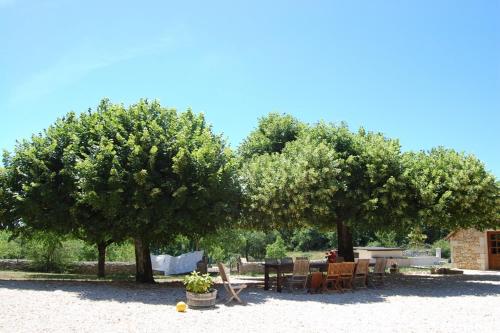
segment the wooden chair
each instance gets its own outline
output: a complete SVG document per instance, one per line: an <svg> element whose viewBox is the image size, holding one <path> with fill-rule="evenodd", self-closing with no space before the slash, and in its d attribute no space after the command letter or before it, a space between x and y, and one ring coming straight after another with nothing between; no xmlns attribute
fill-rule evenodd
<svg viewBox="0 0 500 333"><path fill-rule="evenodd" d="M341 270L340 279L342 283L342 290L352 290L353 288L353 278L354 272L356 265L356 263L352 262L342 262L344 263L340 263Z"/></svg>
<svg viewBox="0 0 500 333"><path fill-rule="evenodd" d="M304 289L306 288L309 275L309 267L310 265L309 260L300 259L295 261L293 267L293 271L291 276L286 276L284 282L284 286L292 290L294 285L298 285Z"/></svg>
<svg viewBox="0 0 500 333"><path fill-rule="evenodd" d="M356 287L356 282L361 280L362 284L362 288L366 288L367 287L367 283L369 270L369 266L370 260L368 259L359 259L357 263L354 275L354 287Z"/></svg>
<svg viewBox="0 0 500 333"><path fill-rule="evenodd" d="M340 286L341 278L341 263L329 263L328 266L327 274L324 281L323 286L323 290L326 291L333 291L338 292L342 291L341 284ZM327 287L331 284L332 288Z"/></svg>
<svg viewBox="0 0 500 333"><path fill-rule="evenodd" d="M387 260L386 258L376 258L376 261L375 266L373 271L370 275L370 279L373 285L378 284L379 284L383 285L384 283L385 272L386 268Z"/></svg>
<svg viewBox="0 0 500 333"><path fill-rule="evenodd" d="M241 291L247 287L247 285L246 284L242 284L234 285L230 283L228 270L227 269L223 263L218 263L219 272L222 279L224 288L225 288L228 295L226 302L226 304L230 302L234 299L238 301L240 303L244 304L244 303L240 298L238 295Z"/></svg>

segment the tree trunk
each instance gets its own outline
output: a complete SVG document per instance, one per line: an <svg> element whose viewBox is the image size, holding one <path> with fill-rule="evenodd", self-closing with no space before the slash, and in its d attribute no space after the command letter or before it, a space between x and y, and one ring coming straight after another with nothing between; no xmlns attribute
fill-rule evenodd
<svg viewBox="0 0 500 333"><path fill-rule="evenodd" d="M350 228L343 223L342 220L337 220L337 226L338 248L338 256L343 257L345 261L349 261L354 262L354 255L352 235Z"/></svg>
<svg viewBox="0 0 500 333"><path fill-rule="evenodd" d="M103 278L101 277L105 277L105 259L106 249L107 245L106 242L99 242L97 243L98 253L98 271L97 276Z"/></svg>
<svg viewBox="0 0 500 333"><path fill-rule="evenodd" d="M152 266L149 247L149 243L148 242L138 238L134 239L136 260L136 281L143 283L155 283L153 276Z"/></svg>

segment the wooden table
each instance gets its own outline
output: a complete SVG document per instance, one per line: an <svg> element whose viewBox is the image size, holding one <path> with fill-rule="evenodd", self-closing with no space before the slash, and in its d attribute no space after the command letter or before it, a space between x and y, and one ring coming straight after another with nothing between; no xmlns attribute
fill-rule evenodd
<svg viewBox="0 0 500 333"><path fill-rule="evenodd" d="M282 273L288 273L293 272L293 263L283 263L277 262L279 263L264 263L264 289L267 290L269 289L269 274L271 269L276 271L277 275L277 284L276 288L277 292L281 292L281 283L282 285L281 277ZM325 261L310 261L310 270L314 269L322 272L326 272L328 268L328 263Z"/></svg>

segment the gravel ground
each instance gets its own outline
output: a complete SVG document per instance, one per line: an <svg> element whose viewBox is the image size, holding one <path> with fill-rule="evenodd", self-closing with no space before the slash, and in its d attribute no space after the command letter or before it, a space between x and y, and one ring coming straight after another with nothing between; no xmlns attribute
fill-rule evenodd
<svg viewBox="0 0 500 333"><path fill-rule="evenodd" d="M207 310L189 310L184 313L177 313L174 308L176 302L184 299L184 291L179 285L165 284L146 287L128 283L94 283L63 281L28 281L0 280L0 332L226 332L457 332L498 332L500 325L500 272L485 272L469 271L462 276L405 275L388 281L384 287L372 288L339 294L312 294L265 291L259 286L248 287L241 295L247 301L247 305L223 305L221 299L215 309ZM225 293L219 284L219 293L224 297Z"/></svg>

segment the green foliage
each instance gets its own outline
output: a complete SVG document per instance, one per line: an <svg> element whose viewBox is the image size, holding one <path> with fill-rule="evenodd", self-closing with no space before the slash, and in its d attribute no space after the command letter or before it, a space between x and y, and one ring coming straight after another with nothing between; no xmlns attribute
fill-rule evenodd
<svg viewBox="0 0 500 333"><path fill-rule="evenodd" d="M222 246L216 245L212 246L208 253L208 255L212 262L216 263L217 262L223 262L230 258L227 252Z"/></svg>
<svg viewBox="0 0 500 333"><path fill-rule="evenodd" d="M370 234L376 230L397 233L388 238L380 234L376 242L381 245L396 243L396 239L419 224L433 233L433 238L448 230L470 227L481 229L500 226L500 198L499 184L492 175L486 172L482 163L475 158L441 148L435 149L428 153L401 153L399 142L385 137L381 134L363 131L351 132L344 123L339 126L323 123L314 126L304 127L295 138L273 154L259 154L259 149L241 168L241 180L244 191L243 214L248 225L259 228L292 229L307 225L330 228L340 222L347 238L351 237L349 229L358 235ZM255 139L253 135L248 137L246 144Z"/></svg>
<svg viewBox="0 0 500 333"><path fill-rule="evenodd" d="M247 223L256 227L267 228L297 228L305 225L332 228L338 220L358 230L404 228L404 223L408 221L408 191L401 164L401 155L398 141L389 139L378 133L365 133L362 129L357 133L350 132L346 125L338 126L320 123L303 131L295 141L289 142L279 154L255 156L242 167L241 176L245 197L243 210Z"/></svg>
<svg viewBox="0 0 500 333"><path fill-rule="evenodd" d="M118 244L116 243L109 245L106 252L106 260L110 261L129 262L133 262L135 258L135 254L134 245L129 241Z"/></svg>
<svg viewBox="0 0 500 333"><path fill-rule="evenodd" d="M63 242L63 245L68 249L68 244L72 244L72 251L71 256L77 259L75 261L96 261L98 258L98 253L96 245L83 242L83 241L75 239L71 239ZM114 243L108 246L106 250L106 260L113 262L131 262L135 260L134 245L129 241L118 244Z"/></svg>
<svg viewBox="0 0 500 333"><path fill-rule="evenodd" d="M476 157L438 147L428 152L401 153L399 141L361 129L354 133L344 124L337 125L320 122L311 127L288 115L271 114L259 120L258 128L249 135L239 148L241 160L237 160L221 136L214 134L203 115L164 108L157 102L140 101L129 107L103 100L95 111L78 115L70 113L39 134L18 143L12 154L5 154L0 172L0 229L7 229L13 236L48 230L52 236L36 236L31 247L39 246L41 260L50 266L62 247L66 252L62 256L80 259L95 258L95 249L75 240L57 241L58 235L72 235L93 244L121 243L135 237L156 249L170 248L173 255L200 247L217 259L227 259L238 253L261 259L277 234L258 230L278 230L283 244L269 247L308 249L323 247L330 235L325 238L313 230L331 229L336 225L345 232L336 234L348 239L353 235L364 242L374 237L378 245L392 246L411 230L410 244L422 244L427 233L431 242L442 237L446 232L460 228L496 228L500 226L500 184ZM130 243L110 246L107 257L114 260L129 258L133 253ZM23 248L1 237L0 256L23 256ZM241 227L256 229L251 231L228 227L241 216Z"/></svg>
<svg viewBox="0 0 500 333"><path fill-rule="evenodd" d="M0 217L4 226L16 233L20 230L26 229L37 230L49 230L62 234L70 232L74 226L70 211L75 202L75 184L69 171L65 166L65 161L69 159L67 147L73 139L76 116L70 112L67 117L57 120L56 123L38 135L33 135L30 140L25 140L18 142L12 155L4 154L4 162L5 170L2 183L4 196L10 203L9 211Z"/></svg>
<svg viewBox="0 0 500 333"><path fill-rule="evenodd" d="M394 231L388 231L386 232L382 231L379 231L375 232L375 240L368 243L367 246L376 247L397 247L398 245L396 239L396 232Z"/></svg>
<svg viewBox="0 0 500 333"><path fill-rule="evenodd" d="M166 244L161 244L160 246L156 246L152 247L152 253L157 254L168 254L173 256L177 256L185 253L190 252L195 250L195 245L194 241L185 236L181 235L177 235L175 238Z"/></svg>
<svg viewBox="0 0 500 333"><path fill-rule="evenodd" d="M80 201L95 210L118 221L118 227L125 235L149 240L155 243L165 243L180 234L194 238L199 238L215 230L216 226L227 223L232 215L236 214L239 192L236 176L236 163L223 138L214 134L202 115L196 115L189 110L179 114L175 110L162 108L158 102L141 101L127 109L122 106L103 101L96 112L84 117L82 121L92 121L96 118L95 122L103 128L97 137L84 146L86 153L76 166L77 173L81 175L79 184L81 188ZM92 148L98 143L99 150Z"/></svg>
<svg viewBox="0 0 500 333"><path fill-rule="evenodd" d="M307 227L309 228L302 228L295 230L295 231L292 237L292 245L295 251L310 251L325 250L336 247L337 244L336 233L332 232L321 232L315 228Z"/></svg>
<svg viewBox="0 0 500 333"><path fill-rule="evenodd" d="M287 250L284 242L281 236L279 234L276 238L275 242L266 246L266 257L271 258L282 258L287 256Z"/></svg>
<svg viewBox="0 0 500 333"><path fill-rule="evenodd" d="M275 233L265 233L261 231L244 231L243 234L244 242L243 249L239 252L243 255L248 259L263 259L266 255L266 246L270 244L274 241L276 237Z"/></svg>
<svg viewBox="0 0 500 333"><path fill-rule="evenodd" d="M81 240L58 236L52 233L38 232L32 237L27 236L10 239L11 234L7 231L0 231L0 259L33 259L37 261L34 265L34 269L47 270L47 266L51 267L54 260L58 266L62 266L51 270L61 271L73 261L96 261L98 256L96 245L86 243ZM125 242L120 244L113 244L107 247L106 258L109 261L120 261L129 262L134 261L135 256L133 243L129 242ZM52 257L58 257L53 260ZM59 261L62 265L57 264Z"/></svg>
<svg viewBox="0 0 500 333"><path fill-rule="evenodd" d="M244 243L243 231L236 229L219 229L216 233L203 237L199 243L200 249L206 249L209 260L214 263L219 262L226 262L241 253Z"/></svg>
<svg viewBox="0 0 500 333"><path fill-rule="evenodd" d="M276 113L271 113L265 117L259 119L258 126L243 142L240 146L239 149L240 156L247 160L254 156L273 153L278 153L282 151L287 143L296 140L300 133L304 129L304 125L295 118L289 115L283 115Z"/></svg>
<svg viewBox="0 0 500 333"><path fill-rule="evenodd" d="M11 229L17 226L15 206L16 201L15 196L10 187L12 185L12 181L11 172L7 169L0 166L0 230L6 229L10 227ZM7 159L8 155L7 153L4 153L4 161Z"/></svg>
<svg viewBox="0 0 500 333"><path fill-rule="evenodd" d="M194 270L190 275L186 275L183 282L185 286L187 291L194 293L207 293L211 291L214 282L213 281L209 274L200 274Z"/></svg>
<svg viewBox="0 0 500 333"><path fill-rule="evenodd" d="M106 249L106 261L115 262L133 262L135 259L135 254L134 245L129 241L119 243L114 243L110 245ZM96 245L92 244L86 243L80 240L70 240L79 245L75 246L75 253L73 256L77 257L77 261L97 261L98 257L98 253ZM66 244L67 240L62 244Z"/></svg>
<svg viewBox="0 0 500 333"><path fill-rule="evenodd" d="M61 234L71 233L89 242L105 244L131 238L140 240L146 253L150 244L158 246L167 243L179 234L198 239L229 223L238 215L239 189L237 178L237 162L222 136L214 134L202 114L194 114L190 109L183 113L161 107L160 103L143 100L127 108L103 99L95 112L82 113L78 116L71 112L42 133L18 144L13 154L4 157L5 170L0 173L0 196L12 204L13 209L7 210L0 204L0 222L3 227L15 228L21 219L26 228L32 230L48 230Z"/></svg>
<svg viewBox="0 0 500 333"><path fill-rule="evenodd" d="M425 241L428 237L422 232L421 228L417 226L409 233L407 238L408 242L408 245L412 248L423 248L425 245Z"/></svg>
<svg viewBox="0 0 500 333"><path fill-rule="evenodd" d="M416 213L417 219L420 224L437 227L442 229L453 230L472 227L477 229L494 228L500 226L500 186L493 175L487 172L483 164L474 155L467 155L439 147L428 152L406 153L403 160L406 173L414 192L413 208Z"/></svg>
<svg viewBox="0 0 500 333"><path fill-rule="evenodd" d="M449 259L451 256L451 250L449 241L448 241L444 239L441 239L436 241L432 244L432 248L434 251L434 256L435 254L435 249L437 248L441 248L441 254L442 258L444 258Z"/></svg>
<svg viewBox="0 0 500 333"><path fill-rule="evenodd" d="M18 239L10 239L11 233L7 231L0 230L0 259L19 259L24 258L25 255L23 247L22 241Z"/></svg>
<svg viewBox="0 0 500 333"><path fill-rule="evenodd" d="M70 264L75 258L71 255L75 252L71 252L72 248L71 244L63 246L62 238L55 233L47 232L37 232L31 235L26 245L26 258L32 260L32 269L36 271L49 272L62 272L66 270Z"/></svg>

